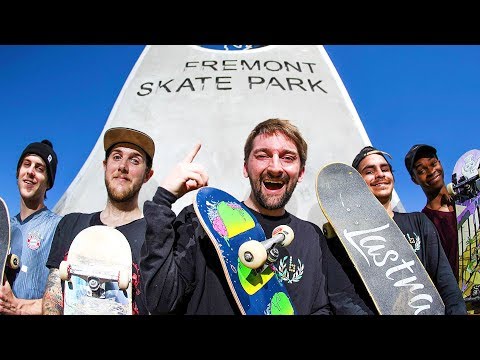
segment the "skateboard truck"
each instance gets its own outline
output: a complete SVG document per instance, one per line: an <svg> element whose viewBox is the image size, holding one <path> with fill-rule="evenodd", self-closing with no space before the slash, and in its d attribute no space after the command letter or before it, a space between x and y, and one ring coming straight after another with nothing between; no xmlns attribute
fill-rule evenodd
<svg viewBox="0 0 480 360"><path fill-rule="evenodd" d="M480 191L480 169L478 169L478 173L472 177L466 179L465 176L461 176L457 181L457 174L452 174L452 182L446 185L447 190L450 195L455 197L459 200L467 199L475 197Z"/></svg>
<svg viewBox="0 0 480 360"><path fill-rule="evenodd" d="M279 252L276 246L288 246L294 238L294 232L288 225L280 225L275 228L272 233L272 237L261 242L255 240L251 240L244 243L239 247L238 254L240 260L247 268L255 269L259 272L263 271L266 267L278 260Z"/></svg>
<svg viewBox="0 0 480 360"><path fill-rule="evenodd" d="M130 284L131 280L128 273L124 271L114 271L97 269L98 276L90 276L92 269L88 266L84 266L73 264L67 261L61 261L59 269L61 281L70 281L71 275L76 275L86 279L90 290L97 295L94 297L102 297L102 291L101 284L107 281L116 281L120 290L126 290Z"/></svg>

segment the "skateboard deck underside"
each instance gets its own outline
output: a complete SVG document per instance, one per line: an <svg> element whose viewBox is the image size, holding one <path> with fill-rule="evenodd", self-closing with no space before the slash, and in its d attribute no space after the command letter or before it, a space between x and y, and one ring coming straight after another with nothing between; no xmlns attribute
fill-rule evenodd
<svg viewBox="0 0 480 360"><path fill-rule="evenodd" d="M67 259L71 266L82 270L82 276L73 273L69 281L65 281L64 304L64 315L132 315L132 283L124 290L120 290L117 281L101 281L100 290L92 291L87 281L87 277L83 273L97 278L106 273L114 273L125 272L131 279L132 267L132 257L129 243L119 231L105 226L95 226L83 230L72 242ZM88 234L83 232L87 230Z"/></svg>
<svg viewBox="0 0 480 360"><path fill-rule="evenodd" d="M480 223L479 219L480 217L479 198L477 198L474 212L457 220L457 225L459 244L459 276L460 288L464 297L467 302L474 301L480 304L480 296L472 296L472 289L475 285L480 286L480 253ZM462 204L456 204L457 209L462 209Z"/></svg>
<svg viewBox="0 0 480 360"><path fill-rule="evenodd" d="M336 163L325 166L319 173L317 179L317 193L319 204L327 219L333 227L364 283L377 309L380 314L403 314L407 315L426 314L444 314L444 304L426 271L401 231L380 203L374 196L359 173L353 168L345 164Z"/></svg>
<svg viewBox="0 0 480 360"><path fill-rule="evenodd" d="M234 297L242 313L249 315L285 315L294 313L294 309L285 287L279 279L273 266L268 267L259 274L243 265L240 261L238 255L238 249L245 241L254 240L265 241L265 235L260 225L244 205L233 197L223 191L209 187L198 190L194 203L194 208L203 226L216 250L223 268L227 281Z"/></svg>
<svg viewBox="0 0 480 360"><path fill-rule="evenodd" d="M475 302L477 308L480 304L480 296L472 296L472 289L480 286L480 194L477 190L469 195L463 190L467 187L476 189L477 174L480 161L480 151L475 149L467 152L460 157L455 165L452 178L454 185L456 180L457 184L465 182L456 192L462 194L454 197L456 206L455 210L457 218L457 222L459 253L459 285L463 295L467 304Z"/></svg>
<svg viewBox="0 0 480 360"><path fill-rule="evenodd" d="M7 256L9 252L10 242L10 222L8 209L3 199L0 197L0 267L1 272L0 277L0 284L3 284L3 280L6 262Z"/></svg>

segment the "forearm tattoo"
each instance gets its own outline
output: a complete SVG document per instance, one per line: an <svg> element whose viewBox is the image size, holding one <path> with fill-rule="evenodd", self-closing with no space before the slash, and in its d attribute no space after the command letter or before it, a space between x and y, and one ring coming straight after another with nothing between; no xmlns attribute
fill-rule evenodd
<svg viewBox="0 0 480 360"><path fill-rule="evenodd" d="M42 315L63 315L63 298L61 285L61 281L58 269L52 268L49 273L47 281L46 289L43 297L42 304Z"/></svg>

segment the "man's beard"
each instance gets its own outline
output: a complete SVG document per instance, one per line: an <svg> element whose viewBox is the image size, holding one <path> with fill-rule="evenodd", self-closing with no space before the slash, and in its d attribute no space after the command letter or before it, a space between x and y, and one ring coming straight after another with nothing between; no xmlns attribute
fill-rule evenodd
<svg viewBox="0 0 480 360"><path fill-rule="evenodd" d="M115 202L127 202L129 201L137 195L141 188L142 184L135 185L131 188L123 189L122 191L118 191L115 189L110 187L110 182L106 179L105 178L105 183L108 196L109 199Z"/></svg>
<svg viewBox="0 0 480 360"><path fill-rule="evenodd" d="M282 208L286 206L292 195L294 191L298 181L297 179L291 183L288 182L289 178L287 176L287 181L285 182L286 188L282 196L278 197L265 196L261 190L263 181L261 177L255 184L249 175L249 179L254 197L260 206L268 210L274 210Z"/></svg>

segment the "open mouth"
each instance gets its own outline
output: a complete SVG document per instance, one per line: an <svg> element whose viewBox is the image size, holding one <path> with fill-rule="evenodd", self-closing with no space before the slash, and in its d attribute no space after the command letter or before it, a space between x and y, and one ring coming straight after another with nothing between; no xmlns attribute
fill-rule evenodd
<svg viewBox="0 0 480 360"><path fill-rule="evenodd" d="M266 180L262 182L267 190L271 190L273 191L282 189L284 185L284 182L278 181L277 181Z"/></svg>

